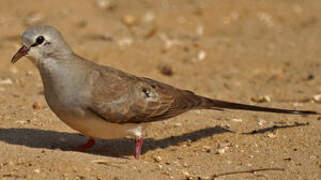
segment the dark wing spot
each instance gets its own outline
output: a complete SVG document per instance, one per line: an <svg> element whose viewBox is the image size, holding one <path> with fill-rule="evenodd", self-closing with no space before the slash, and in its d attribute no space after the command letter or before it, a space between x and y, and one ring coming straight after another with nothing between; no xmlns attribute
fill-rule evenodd
<svg viewBox="0 0 321 180"><path fill-rule="evenodd" d="M143 88L142 90L144 94L148 97L150 97L149 91L147 89Z"/></svg>

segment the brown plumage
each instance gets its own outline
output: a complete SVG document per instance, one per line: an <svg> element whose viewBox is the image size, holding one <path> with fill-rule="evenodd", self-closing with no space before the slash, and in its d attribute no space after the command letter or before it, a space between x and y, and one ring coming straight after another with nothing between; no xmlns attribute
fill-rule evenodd
<svg viewBox="0 0 321 180"><path fill-rule="evenodd" d="M48 26L35 26L26 30L23 35L23 46L18 51L12 59L12 63L17 62L23 56L28 56L37 67L41 75L44 86L45 97L50 108L60 119L72 128L90 137L88 143L78 148L78 150L83 150L94 145L94 138L100 138L107 139L124 137L128 135L136 137L136 147L135 156L138 160L141 151L143 131L143 127L147 123L171 118L193 109L211 109L216 110L233 109L293 114L318 114L317 112L296 110L278 109L234 103L207 98L197 95L190 91L182 90L166 84L147 78L135 76L110 67L99 65L78 56L74 54L59 32L55 28Z"/></svg>

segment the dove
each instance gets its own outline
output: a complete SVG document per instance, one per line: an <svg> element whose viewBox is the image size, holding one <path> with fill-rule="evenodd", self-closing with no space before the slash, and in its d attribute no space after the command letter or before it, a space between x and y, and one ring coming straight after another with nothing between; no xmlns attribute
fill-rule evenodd
<svg viewBox="0 0 321 180"><path fill-rule="evenodd" d="M24 31L22 38L22 46L13 57L11 62L15 63L20 59L25 56L37 67L40 73L44 88L44 95L48 105L58 118L73 129L87 136L89 141L85 144L80 146L75 150L83 151L93 146L96 138L107 139L111 139L127 137L135 138L136 143L134 156L138 160L142 152L143 137L143 132L147 124L152 122L166 120L191 110L201 109L216 110L230 109L304 115L317 114L319 112L304 110L298 110L271 108L230 102L221 100L217 100L195 94L194 92L177 88L172 86L149 78L136 76L111 67L100 65L81 57L74 53L72 49L67 43L59 31L54 27L46 25L33 26Z"/></svg>

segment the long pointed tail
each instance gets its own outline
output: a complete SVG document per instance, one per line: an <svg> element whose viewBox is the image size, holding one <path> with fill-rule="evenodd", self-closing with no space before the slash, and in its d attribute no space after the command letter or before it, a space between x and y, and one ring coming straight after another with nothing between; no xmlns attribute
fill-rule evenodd
<svg viewBox="0 0 321 180"><path fill-rule="evenodd" d="M321 114L319 113L314 111L296 110L283 109L273 108L263 107L259 106L242 104L224 101L212 99L204 97L200 97L202 98L202 103L200 104L200 108L205 109L218 109L216 108L227 109L245 110L254 111L268 112L277 113L292 114L305 115L310 115L308 114L314 115Z"/></svg>

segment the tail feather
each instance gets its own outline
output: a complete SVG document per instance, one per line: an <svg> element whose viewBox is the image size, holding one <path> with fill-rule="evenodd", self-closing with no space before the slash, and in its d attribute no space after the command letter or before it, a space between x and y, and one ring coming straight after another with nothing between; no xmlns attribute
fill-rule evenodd
<svg viewBox="0 0 321 180"><path fill-rule="evenodd" d="M285 109L271 108L259 106L242 104L238 103L228 102L226 101L216 100L204 97L200 97L202 98L202 102L199 106L203 109L218 109L216 108L223 109L232 109L241 110L258 111L265 112L280 113L289 114L308 115L310 114L313 115L321 114L319 113L314 111L304 110L295 110Z"/></svg>

